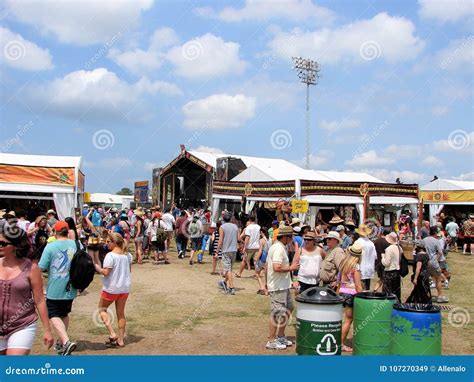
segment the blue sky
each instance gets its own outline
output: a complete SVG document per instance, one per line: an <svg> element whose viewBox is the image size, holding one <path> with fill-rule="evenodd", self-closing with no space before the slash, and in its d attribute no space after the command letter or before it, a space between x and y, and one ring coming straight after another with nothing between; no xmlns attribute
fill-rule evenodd
<svg viewBox="0 0 474 382"><path fill-rule="evenodd" d="M167 163L176 156L182 142L188 148L237 154L283 158L302 165L305 154L305 89L292 69L291 57L297 55L317 60L322 68L319 84L311 89L311 167L322 170L365 171L386 181L427 182L436 174L441 177L474 180L473 81L473 26L474 8L470 1L311 1L307 0L214 2L210 1L152 1L79 2L15 1L1 1L0 66L0 151L16 153L83 156L87 191L113 193L123 187L132 187L135 180L151 179L151 169Z"/></svg>

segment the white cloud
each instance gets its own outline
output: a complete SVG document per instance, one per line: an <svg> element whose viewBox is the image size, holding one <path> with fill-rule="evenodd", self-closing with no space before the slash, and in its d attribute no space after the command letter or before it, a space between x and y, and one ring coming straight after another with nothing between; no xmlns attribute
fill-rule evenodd
<svg viewBox="0 0 474 382"><path fill-rule="evenodd" d="M288 59L293 56L301 56L310 57L324 64L335 64L342 60L360 62L369 61L379 57L390 62L396 62L414 59L423 48L425 44L420 38L415 35L415 25L408 19L401 17L393 17L385 13L379 13L371 19L361 20L333 29L325 28L311 32L305 32L300 29L296 28L289 32L277 32L274 38L269 45L273 52L284 59Z"/></svg>
<svg viewBox="0 0 474 382"><path fill-rule="evenodd" d="M52 34L61 42L81 45L85 45L108 41L117 33L124 33L136 25L141 12L151 8L154 0L118 1L109 1L95 2L76 0L48 2L46 6L44 2L33 0L18 1L14 0L6 0L5 8L8 15L23 23L31 25L44 34Z"/></svg>
<svg viewBox="0 0 474 382"><path fill-rule="evenodd" d="M402 183L417 183L422 185L428 181L428 177L424 174L411 171L402 171L382 169L372 169L368 170L360 170L366 172L375 177L387 182L394 183L398 177Z"/></svg>
<svg viewBox="0 0 474 382"><path fill-rule="evenodd" d="M184 105L182 109L185 117L184 126L190 128L205 128L214 129L235 128L240 127L255 116L256 101L255 98L246 96L242 94L238 94L234 96L223 94L216 94L203 99L191 101Z"/></svg>
<svg viewBox="0 0 474 382"><path fill-rule="evenodd" d="M168 60L172 62L176 67L176 74L189 79L198 79L203 80L211 78L223 76L229 74L239 74L243 72L247 66L246 62L240 59L239 55L240 45L234 42L226 42L220 37L207 33L207 34L191 40L182 45L171 48L167 55Z"/></svg>
<svg viewBox="0 0 474 382"><path fill-rule="evenodd" d="M429 155L423 159L421 163L426 166L431 167L439 167L443 165L443 162L436 157L432 155Z"/></svg>
<svg viewBox="0 0 474 382"><path fill-rule="evenodd" d="M196 151L208 153L219 154L224 154L224 152L220 149L218 148L201 145L194 149L191 149L191 151Z"/></svg>
<svg viewBox="0 0 474 382"><path fill-rule="evenodd" d="M472 35L464 39L451 40L448 46L440 51L435 55L435 59L441 69L456 71L472 71L474 41L474 37ZM473 8L474 10L474 3Z"/></svg>
<svg viewBox="0 0 474 382"><path fill-rule="evenodd" d="M149 46L147 50L139 49L139 48L132 50L122 52L118 49L111 49L109 52L108 57L121 67L136 75L148 74L160 68L166 58L166 54L163 49L179 43L179 39L174 30L170 28L158 28L149 39Z"/></svg>
<svg viewBox="0 0 474 382"><path fill-rule="evenodd" d="M118 119L127 118L128 113L134 111L143 101L144 96L153 95L159 92L171 95L179 94L180 90L175 85L159 81L152 82L145 77L134 84L130 84L118 78L115 73L111 72L104 68L99 68L92 71L86 71L82 70L73 72L42 85L28 87L28 99L41 109L45 108L51 112L68 117L100 120L109 119ZM136 111L140 114L139 107Z"/></svg>
<svg viewBox="0 0 474 382"><path fill-rule="evenodd" d="M460 176L454 177L452 178L463 181L474 181L474 170L473 172L465 173L458 175Z"/></svg>
<svg viewBox="0 0 474 382"><path fill-rule="evenodd" d="M16 69L27 71L39 71L53 69L52 58L48 49L43 49L34 43L24 39L20 34L15 33L4 27L0 27L0 61L1 63Z"/></svg>
<svg viewBox="0 0 474 382"><path fill-rule="evenodd" d="M329 9L313 4L311 0L279 0L275 1L257 0L246 0L243 8L226 7L219 12L209 7L204 7L195 9L195 13L199 15L214 18L226 22L257 21L266 21L272 19L287 19L296 21L311 20L315 20L319 23L327 23L332 22L335 17L334 13Z"/></svg>
<svg viewBox="0 0 474 382"><path fill-rule="evenodd" d="M364 152L355 156L350 160L346 161L345 164L354 167L373 167L390 164L394 163L394 160L390 158L381 156L378 155L375 150L369 150L371 151Z"/></svg>
<svg viewBox="0 0 474 382"><path fill-rule="evenodd" d="M442 23L449 22L455 22L468 17L472 17L474 14L474 7L471 0L419 0L419 13L421 17L435 20Z"/></svg>
<svg viewBox="0 0 474 382"><path fill-rule="evenodd" d="M346 129L351 129L358 128L360 125L360 121L352 119L348 119L344 118L340 120L337 120L329 121L323 120L321 121L319 126L323 129L332 132L339 130Z"/></svg>

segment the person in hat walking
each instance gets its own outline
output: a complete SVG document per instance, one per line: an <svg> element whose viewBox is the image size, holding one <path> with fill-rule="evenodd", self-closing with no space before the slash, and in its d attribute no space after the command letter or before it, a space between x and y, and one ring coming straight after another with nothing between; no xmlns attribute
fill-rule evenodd
<svg viewBox="0 0 474 382"><path fill-rule="evenodd" d="M341 248L345 250L346 249L350 246L351 246L353 242L351 237L346 234L346 227L345 229L344 225L341 224L336 227L335 231L338 232L341 238Z"/></svg>
<svg viewBox="0 0 474 382"><path fill-rule="evenodd" d="M293 303L290 291L291 285L291 272L299 270L299 263L295 262L290 265L287 249L287 245L293 240L293 228L285 226L280 226L277 239L270 247L267 257L267 285L271 300L271 308L269 330L269 338L265 348L270 349L284 350L293 343L287 339L285 335L285 330L293 308Z"/></svg>
<svg viewBox="0 0 474 382"><path fill-rule="evenodd" d="M326 239L327 246L328 250L326 255L323 254L324 259L321 263L320 272L320 278L324 285L334 289L336 288L337 274L340 269L341 264L346 255L344 251L340 246L341 240L340 236L336 231L332 231L327 234Z"/></svg>
<svg viewBox="0 0 474 382"><path fill-rule="evenodd" d="M342 337L341 341L342 345L342 351L347 352L352 352L352 348L345 345L345 341L349 332L353 319L354 295L363 291L361 271L360 270L360 261L363 251L362 243L356 241L352 246L348 248L348 252L349 256L345 258L341 265L341 269L338 276L339 282L339 293L344 299L344 320L342 328Z"/></svg>
<svg viewBox="0 0 474 382"><path fill-rule="evenodd" d="M168 237L165 230L166 226L161 219L161 213L155 212L152 216L152 220L148 227L146 235L148 235L152 253L153 253L155 261L154 264L157 265L159 264L160 255L163 255L166 264L170 264L167 253L166 245L166 241Z"/></svg>
<svg viewBox="0 0 474 382"><path fill-rule="evenodd" d="M449 298L443 294L443 287L442 283L445 279L442 272L439 262L443 255L442 248L440 242L438 238L438 227L433 225L430 229L430 236L424 239L423 240L424 245L430 259L428 266L428 270L435 283L436 288L438 293L437 300L438 303L442 303L449 302Z"/></svg>
<svg viewBox="0 0 474 382"><path fill-rule="evenodd" d="M360 236L357 240L362 244L363 250L361 259L360 263L360 267L362 278L362 283L364 287L364 290L370 290L370 285L371 281L374 277L375 271L375 263L377 256L375 246L368 236L373 232L370 227L365 224L361 224L356 231Z"/></svg>
<svg viewBox="0 0 474 382"><path fill-rule="evenodd" d="M294 288L301 293L310 288L318 285L320 281L319 276L322 257L322 249L316 243L316 234L312 231L306 233L303 237L304 242L302 248L294 255L293 264L300 264L299 270L294 272L293 285Z"/></svg>
<svg viewBox="0 0 474 382"><path fill-rule="evenodd" d="M401 303L401 292L400 263L401 249L398 243L397 233L393 232L385 236L385 238L389 245L382 254L382 263L384 267L383 280L383 292L390 294L395 294Z"/></svg>
<svg viewBox="0 0 474 382"><path fill-rule="evenodd" d="M47 222L50 228L53 228L56 222L58 221L56 217L56 212L52 209L51 209L47 211Z"/></svg>

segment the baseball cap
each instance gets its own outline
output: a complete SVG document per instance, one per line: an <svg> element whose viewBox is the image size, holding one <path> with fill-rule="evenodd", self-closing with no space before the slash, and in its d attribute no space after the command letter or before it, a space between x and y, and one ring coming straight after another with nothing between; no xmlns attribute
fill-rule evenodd
<svg viewBox="0 0 474 382"><path fill-rule="evenodd" d="M57 232L62 230L63 229L67 229L68 231L69 227L68 224L64 221L57 221L54 226L54 230Z"/></svg>
<svg viewBox="0 0 474 382"><path fill-rule="evenodd" d="M338 225L335 230L335 231L339 232L340 231L344 231L345 229L343 225Z"/></svg>

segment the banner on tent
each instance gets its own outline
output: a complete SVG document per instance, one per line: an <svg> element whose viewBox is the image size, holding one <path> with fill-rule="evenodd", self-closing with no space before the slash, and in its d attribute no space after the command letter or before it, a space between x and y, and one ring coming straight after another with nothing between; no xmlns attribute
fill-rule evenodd
<svg viewBox="0 0 474 382"><path fill-rule="evenodd" d="M474 202L474 190L459 190L455 191L422 191L421 196L423 199L424 203L430 202L447 203L454 202L458 203L467 202Z"/></svg>

